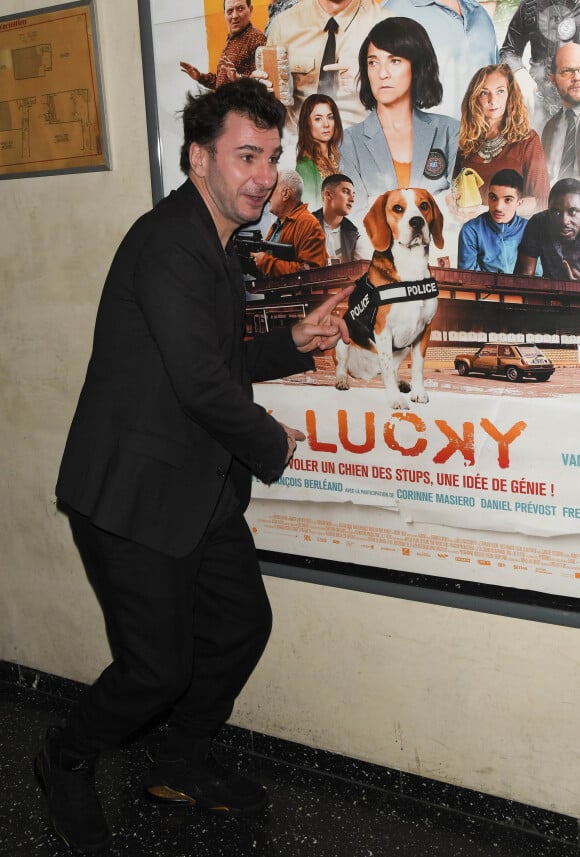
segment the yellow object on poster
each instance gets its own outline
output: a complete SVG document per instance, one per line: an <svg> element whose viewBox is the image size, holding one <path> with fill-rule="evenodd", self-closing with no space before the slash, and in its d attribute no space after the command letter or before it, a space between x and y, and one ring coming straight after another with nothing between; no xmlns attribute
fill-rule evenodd
<svg viewBox="0 0 580 857"><path fill-rule="evenodd" d="M453 188L457 198L457 205L460 207L470 207L483 204L481 194L479 188L484 184L483 180L477 172L470 168L463 168L453 182Z"/></svg>
<svg viewBox="0 0 580 857"><path fill-rule="evenodd" d="M108 158L105 135L103 106L98 77L95 24L91 0L81 3L47 11L42 10L0 20L0 178L47 173L108 169Z"/></svg>

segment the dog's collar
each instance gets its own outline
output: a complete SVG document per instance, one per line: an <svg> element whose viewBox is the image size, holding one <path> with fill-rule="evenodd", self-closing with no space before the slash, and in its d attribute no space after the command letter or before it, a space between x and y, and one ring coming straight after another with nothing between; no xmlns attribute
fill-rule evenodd
<svg viewBox="0 0 580 857"><path fill-rule="evenodd" d="M438 289L436 279L429 277L420 280L404 281L377 286L373 286L368 279L368 273L355 282L359 283L367 289L374 289L378 296L378 306L390 304L397 302L412 301L434 298L438 296Z"/></svg>
<svg viewBox="0 0 580 857"><path fill-rule="evenodd" d="M398 302L426 299L436 297L438 293L436 281L430 277L417 281L399 282L384 286L374 287L369 281L366 274L355 281L355 288L349 297L348 308L344 316L351 339L363 348L369 348L371 343L375 341L374 328L377 312L379 306Z"/></svg>

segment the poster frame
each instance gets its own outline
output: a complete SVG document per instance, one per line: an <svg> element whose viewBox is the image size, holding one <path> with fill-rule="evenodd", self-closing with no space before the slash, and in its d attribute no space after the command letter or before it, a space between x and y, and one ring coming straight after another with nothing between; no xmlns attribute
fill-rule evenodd
<svg viewBox="0 0 580 857"><path fill-rule="evenodd" d="M305 555L292 555L276 551L258 550L262 572L269 576L449 607L571 627L580 627L580 600L570 597L492 584L451 579L446 577L316 558ZM164 195L162 164L162 142L158 117L158 103L151 6L150 0L138 0L151 184L153 203L160 201Z"/></svg>
<svg viewBox="0 0 580 857"><path fill-rule="evenodd" d="M158 116L157 85L156 81L151 8L150 0L138 0L138 5L145 103L152 198L154 205L163 198L161 137Z"/></svg>

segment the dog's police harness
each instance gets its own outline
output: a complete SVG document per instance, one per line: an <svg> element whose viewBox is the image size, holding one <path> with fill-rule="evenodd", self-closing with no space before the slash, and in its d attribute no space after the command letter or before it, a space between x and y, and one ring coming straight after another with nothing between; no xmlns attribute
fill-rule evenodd
<svg viewBox="0 0 580 857"><path fill-rule="evenodd" d="M356 281L354 290L349 297L348 309L344 316L351 338L354 342L363 347L368 347L370 341L375 342L374 327L378 308L384 305L402 302L423 300L438 297L438 288L435 279L429 277L415 281L403 281L376 287L370 284L367 273Z"/></svg>

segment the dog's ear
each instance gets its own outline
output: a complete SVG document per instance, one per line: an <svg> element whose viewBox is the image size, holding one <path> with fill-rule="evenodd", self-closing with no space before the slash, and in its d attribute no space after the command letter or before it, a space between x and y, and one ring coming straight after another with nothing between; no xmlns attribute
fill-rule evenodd
<svg viewBox="0 0 580 857"><path fill-rule="evenodd" d="M386 219L386 206L389 194L388 191L376 199L372 206L364 218L363 223L374 249L382 252L386 251L391 246L392 240L392 233Z"/></svg>
<svg viewBox="0 0 580 857"><path fill-rule="evenodd" d="M443 227L444 219L442 213L434 199L431 196L431 201L433 216L432 222L430 225L430 231L435 245L438 249L442 249L444 245L443 232Z"/></svg>

